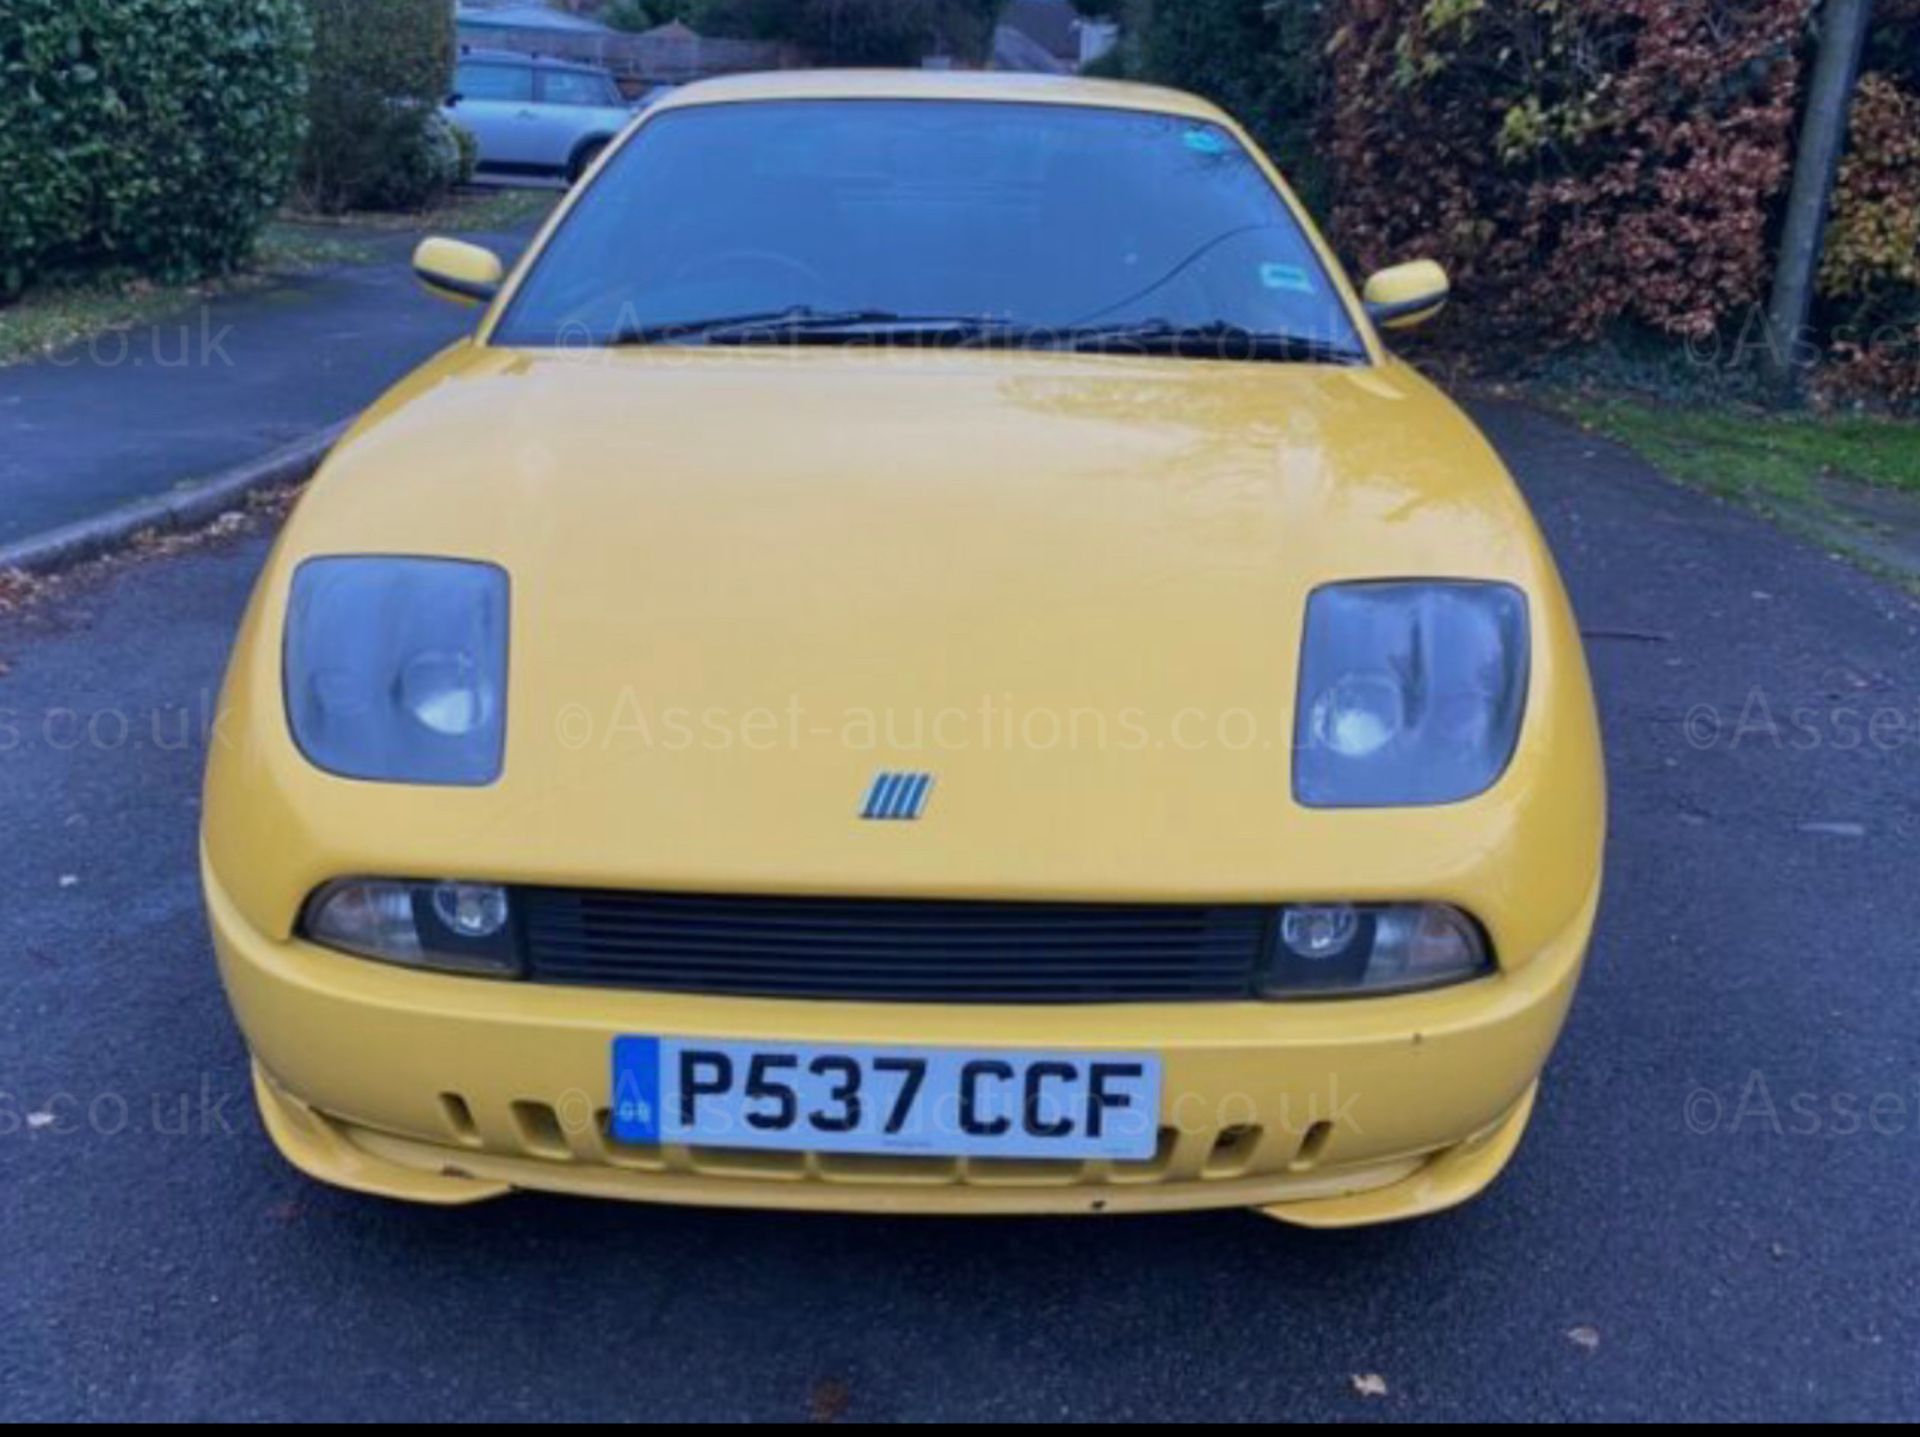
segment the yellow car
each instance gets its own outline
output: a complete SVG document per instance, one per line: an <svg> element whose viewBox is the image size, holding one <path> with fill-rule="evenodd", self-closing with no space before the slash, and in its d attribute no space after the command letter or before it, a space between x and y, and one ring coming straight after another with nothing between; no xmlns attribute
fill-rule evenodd
<svg viewBox="0 0 1920 1437"><path fill-rule="evenodd" d="M690 86L637 121L567 200L510 278L487 252L435 240L415 260L428 287L487 308L476 332L399 385L338 448L286 527L247 613L223 699L205 806L204 882L222 975L252 1055L265 1126L299 1169L359 1193L449 1205L531 1190L653 1202L886 1213L1091 1214L1247 1207L1305 1226L1340 1227L1429 1215L1479 1194L1516 1152L1582 968L1598 901L1606 813L1595 709L1570 603L1522 497L1476 428L1380 340L1446 303L1446 276L1430 263L1384 272L1357 294L1270 163L1231 120L1199 99L1139 86L992 76L799 73Z"/></svg>

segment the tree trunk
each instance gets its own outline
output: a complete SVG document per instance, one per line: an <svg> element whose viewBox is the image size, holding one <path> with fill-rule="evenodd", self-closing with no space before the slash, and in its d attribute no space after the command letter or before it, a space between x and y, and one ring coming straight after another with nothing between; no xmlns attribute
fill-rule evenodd
<svg viewBox="0 0 1920 1437"><path fill-rule="evenodd" d="M1818 350L1807 333L1840 159L1846 142L1852 100L1872 17L1872 0L1826 0L1820 24L1820 38L1769 315L1765 362L1769 384L1781 403L1798 403L1806 373Z"/></svg>

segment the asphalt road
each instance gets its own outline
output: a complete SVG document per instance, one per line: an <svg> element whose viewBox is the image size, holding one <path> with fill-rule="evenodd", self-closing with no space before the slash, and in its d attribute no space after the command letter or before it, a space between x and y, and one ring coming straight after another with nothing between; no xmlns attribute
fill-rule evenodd
<svg viewBox="0 0 1920 1437"><path fill-rule="evenodd" d="M1164 1418L1920 1417L1920 883L1920 612L1893 592L1749 518L1667 485L1616 451L1522 410L1500 407L1487 418L1539 504L1591 634L1617 798L1610 894L1590 977L1517 1167L1476 1207L1415 1227L1339 1236L1300 1234L1247 1214L1060 1222L885 1221L653 1210L530 1198L461 1213L410 1210L320 1190L280 1164L246 1105L244 1056L216 985L193 878L199 733L264 538L140 567L0 629L0 965L0 1417L17 1418ZM1357 1374L1384 1379L1384 1398L1356 1393Z"/></svg>

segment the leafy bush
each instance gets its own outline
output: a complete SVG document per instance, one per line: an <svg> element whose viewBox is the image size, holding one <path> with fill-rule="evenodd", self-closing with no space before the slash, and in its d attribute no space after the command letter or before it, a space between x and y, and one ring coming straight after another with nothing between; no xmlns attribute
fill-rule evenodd
<svg viewBox="0 0 1920 1437"><path fill-rule="evenodd" d="M466 158L469 146L477 157L477 140L436 111L422 111L420 124L396 127L391 144L380 165L369 172L351 196L351 208L396 211L419 210L448 193L454 187L473 175Z"/></svg>
<svg viewBox="0 0 1920 1437"><path fill-rule="evenodd" d="M419 209L442 197L458 177L457 143L442 134L437 111L452 88L456 51L453 8L443 0L305 0L313 18L315 44L309 106L309 136L300 164L300 195L306 206L326 213L350 209Z"/></svg>
<svg viewBox="0 0 1920 1437"><path fill-rule="evenodd" d="M1339 85L1329 124L1330 152L1341 181L1333 216L1336 238L1366 266L1427 254L1449 265L1469 302L1463 316L1491 335L1552 342L1593 340L1623 321L1673 336L1703 339L1765 298L1771 269L1769 220L1790 176L1808 0L1562 0L1552 6L1512 0L1332 0Z"/></svg>
<svg viewBox="0 0 1920 1437"><path fill-rule="evenodd" d="M1550 365L1613 363L1643 374L1699 370L1674 342L1738 330L1737 348L1751 353L1775 258L1776 222L1794 158L1810 26L1817 0L1192 0L1074 0L1083 13L1122 16L1124 46L1106 70L1198 90L1241 116L1307 194L1357 268L1428 254L1448 264L1465 300L1445 336L1477 354L1582 346ZM1849 148L1836 193L1818 318L1829 352L1828 391L1920 404L1920 0L1879 0Z"/></svg>
<svg viewBox="0 0 1920 1437"><path fill-rule="evenodd" d="M1832 337L1833 362L1824 378L1828 392L1844 397L1880 397L1899 404L1920 405L1920 90L1903 86L1894 76L1878 72L1865 78L1854 103L1849 152L1841 168L1821 278L1824 316Z"/></svg>
<svg viewBox="0 0 1920 1437"><path fill-rule="evenodd" d="M0 5L0 299L11 298L37 279L113 269L173 282L229 271L249 257L260 227L285 194L301 132L308 31L300 0L12 0Z"/></svg>
<svg viewBox="0 0 1920 1437"><path fill-rule="evenodd" d="M1204 94L1248 126L1311 205L1324 197L1327 182L1317 135L1329 75L1324 53L1328 7L1324 0L1289 0L1281 5L1264 0L1125 0L1122 11L1127 37L1124 48L1126 68L1141 77ZM1111 13L1115 6L1094 4L1081 9Z"/></svg>
<svg viewBox="0 0 1920 1437"><path fill-rule="evenodd" d="M442 117L442 122L450 133L458 153L457 168L454 184L462 186L472 183L478 169L480 158L479 141L472 132Z"/></svg>
<svg viewBox="0 0 1920 1437"><path fill-rule="evenodd" d="M925 56L938 50L979 60L989 52L993 27L1006 0L619 0L617 22L626 29L640 24L642 16L653 20L680 19L707 36L780 40L800 48L815 64L863 66L917 66Z"/></svg>
<svg viewBox="0 0 1920 1437"><path fill-rule="evenodd" d="M925 56L936 51L980 59L990 51L992 30L1004 0L778 0L770 6L762 0L759 28L764 36L793 42L818 64L861 66L917 66Z"/></svg>
<svg viewBox="0 0 1920 1437"><path fill-rule="evenodd" d="M1920 83L1920 0L1877 0L1866 65L1870 71L1894 76L1908 84Z"/></svg>

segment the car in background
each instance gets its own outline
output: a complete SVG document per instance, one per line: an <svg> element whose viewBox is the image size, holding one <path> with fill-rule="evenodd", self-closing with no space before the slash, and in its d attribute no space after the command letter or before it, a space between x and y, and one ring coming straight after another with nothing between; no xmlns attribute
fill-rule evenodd
<svg viewBox="0 0 1920 1437"><path fill-rule="evenodd" d="M576 181L633 117L633 110L608 71L591 66L507 52L468 51L459 61L453 93L444 110L448 119L473 135L478 144L478 167L481 174L559 176Z"/></svg>

